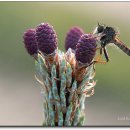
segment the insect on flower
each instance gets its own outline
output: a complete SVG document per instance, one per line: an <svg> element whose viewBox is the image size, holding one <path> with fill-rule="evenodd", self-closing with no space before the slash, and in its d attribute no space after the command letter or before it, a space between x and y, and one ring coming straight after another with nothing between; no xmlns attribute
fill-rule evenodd
<svg viewBox="0 0 130 130"><path fill-rule="evenodd" d="M97 56L96 62L103 63L105 63L109 61L109 57L107 52L106 45L111 44L109 43L113 43L117 46L125 53L129 56L130 56L130 48L125 45L122 41L120 41L118 37L117 38L118 33L114 28L109 26L104 25L100 25L98 22L98 25L94 31L93 33L96 37L101 46L102 47L100 47L96 49L100 49L100 55L98 58ZM106 59L106 61L101 61L101 56L102 54L103 52Z"/></svg>

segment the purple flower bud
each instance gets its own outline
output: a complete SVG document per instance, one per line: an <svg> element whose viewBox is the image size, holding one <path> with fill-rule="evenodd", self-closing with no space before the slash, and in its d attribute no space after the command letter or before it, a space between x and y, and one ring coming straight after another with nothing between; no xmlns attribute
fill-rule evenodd
<svg viewBox="0 0 130 130"><path fill-rule="evenodd" d="M76 49L76 45L77 45L79 39L84 32L83 31L80 27L73 27L68 31L65 41L65 47L66 51L70 48L74 50Z"/></svg>
<svg viewBox="0 0 130 130"><path fill-rule="evenodd" d="M37 44L35 36L36 33L35 29L28 29L24 34L23 38L24 40L25 47L28 53L31 55L37 54Z"/></svg>
<svg viewBox="0 0 130 130"><path fill-rule="evenodd" d="M53 26L52 26L47 23L41 23L41 24L37 26L36 31L36 37L38 45L38 49L42 52L46 54L52 54L57 48L57 36L55 30L53 28Z"/></svg>
<svg viewBox="0 0 130 130"><path fill-rule="evenodd" d="M96 46L97 48L96 39L92 36L94 35L89 34L85 34L83 35L82 35L78 42L77 46L76 47L76 60L82 63L86 64L90 64L92 61L96 53Z"/></svg>

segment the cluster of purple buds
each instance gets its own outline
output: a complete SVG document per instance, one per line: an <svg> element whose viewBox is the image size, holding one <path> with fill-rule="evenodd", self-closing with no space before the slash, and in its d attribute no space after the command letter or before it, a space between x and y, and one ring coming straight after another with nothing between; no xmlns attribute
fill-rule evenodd
<svg viewBox="0 0 130 130"><path fill-rule="evenodd" d="M91 35L93 34L84 34L84 32L82 28L76 26L76 27L71 28L68 32L66 36L65 42L65 46L66 52L70 47L75 54L76 60L76 61L82 64L87 64L89 65L92 61L95 56L96 52L96 46L97 48L96 39Z"/></svg>
<svg viewBox="0 0 130 130"><path fill-rule="evenodd" d="M42 23L35 28L37 29L30 29L25 32L23 37L24 39L24 43L28 53L31 55L36 54L39 49L43 54L48 55L53 53L57 48L57 36L55 30L54 31L53 26L52 26L47 23Z"/></svg>
<svg viewBox="0 0 130 130"><path fill-rule="evenodd" d="M30 55L36 55L39 49L44 55L49 55L54 53L57 49L58 44L57 41L57 36L55 31L52 26L47 23L41 23L35 28L37 29L29 29L25 32L23 37L24 39L24 41L25 47L27 51ZM75 51L75 55L77 62L84 63L82 64L87 64L91 63L95 55L96 51L96 39L90 34L84 34L84 32L82 28L76 26L76 27L71 28L68 32L65 39L65 47L66 51L70 48Z"/></svg>

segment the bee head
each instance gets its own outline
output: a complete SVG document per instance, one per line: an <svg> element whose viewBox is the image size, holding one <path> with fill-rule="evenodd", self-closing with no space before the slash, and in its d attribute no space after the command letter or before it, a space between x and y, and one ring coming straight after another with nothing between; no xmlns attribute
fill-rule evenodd
<svg viewBox="0 0 130 130"><path fill-rule="evenodd" d="M97 27L96 28L93 33L97 38L97 41L102 45L100 46L104 47L108 44L113 42L117 33L115 29L114 28L110 26L102 25L98 23Z"/></svg>
<svg viewBox="0 0 130 130"><path fill-rule="evenodd" d="M99 22L97 28L97 33L102 33L104 31L105 27L104 25L100 25Z"/></svg>
<svg viewBox="0 0 130 130"><path fill-rule="evenodd" d="M93 34L99 35L97 34L99 34L100 36L101 32L102 34L105 28L105 26L104 25L100 25L98 22L98 24L94 31L93 30Z"/></svg>
<svg viewBox="0 0 130 130"><path fill-rule="evenodd" d="M107 26L107 28L106 26L102 34L105 35L101 37L100 40L102 44L106 44L105 45L113 42L116 35L116 32L114 28L112 27Z"/></svg>

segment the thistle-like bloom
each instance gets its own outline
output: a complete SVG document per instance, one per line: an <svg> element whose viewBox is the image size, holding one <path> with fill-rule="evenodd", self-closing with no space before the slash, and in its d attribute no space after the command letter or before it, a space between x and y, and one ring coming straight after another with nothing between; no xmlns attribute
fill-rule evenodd
<svg viewBox="0 0 130 130"><path fill-rule="evenodd" d="M65 46L66 52L70 47L73 51L74 50L76 49L76 44L77 46L78 41L83 33L85 33L82 31L84 30L79 27L73 27L68 31L65 41Z"/></svg>
<svg viewBox="0 0 130 130"><path fill-rule="evenodd" d="M27 51L30 55L38 54L37 53L37 45L36 38L35 37L36 33L35 29L28 29L24 34L23 38L24 40L24 44Z"/></svg>
<svg viewBox="0 0 130 130"><path fill-rule="evenodd" d="M41 23L41 24L37 26L36 31L36 37L38 45L38 49L43 53L49 55L47 54L52 54L57 48L57 36L55 30L53 28L53 26L52 26L47 23Z"/></svg>
<svg viewBox="0 0 130 130"><path fill-rule="evenodd" d="M76 47L76 60L81 63L86 64L90 64L94 57L96 53L96 46L97 48L96 39L90 34L85 34L83 35L82 35L78 42L77 46Z"/></svg>

